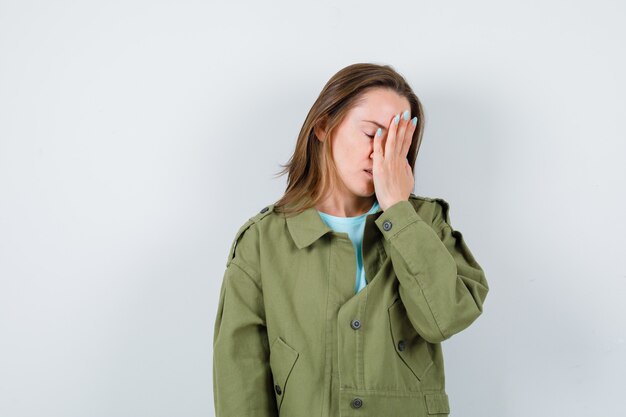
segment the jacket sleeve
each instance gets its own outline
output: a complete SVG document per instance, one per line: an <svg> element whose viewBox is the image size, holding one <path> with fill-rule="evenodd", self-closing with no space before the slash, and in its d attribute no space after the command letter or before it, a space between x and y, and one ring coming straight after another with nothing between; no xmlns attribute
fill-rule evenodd
<svg viewBox="0 0 626 417"><path fill-rule="evenodd" d="M411 323L418 333L428 342L438 343L467 328L482 312L485 299L489 289L483 270L474 258L463 237L462 233L451 226L448 215L448 203L441 199L434 199L431 225L418 214L411 201L401 201L388 208L376 219L376 223L388 243L388 249L394 271L399 281L399 294Z"/></svg>
<svg viewBox="0 0 626 417"><path fill-rule="evenodd" d="M244 233L247 223L239 232L233 244L221 286L219 301L214 327L213 348L213 383L214 405L217 417L277 417L277 413L272 376L269 365L269 349L262 290L258 270L253 264L258 252L255 246L258 242L255 232L250 230Z"/></svg>

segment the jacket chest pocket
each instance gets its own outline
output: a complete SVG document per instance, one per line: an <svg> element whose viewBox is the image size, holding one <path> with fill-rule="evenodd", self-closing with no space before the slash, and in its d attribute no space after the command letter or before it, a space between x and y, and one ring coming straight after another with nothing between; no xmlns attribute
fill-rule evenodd
<svg viewBox="0 0 626 417"><path fill-rule="evenodd" d="M404 306L401 299L397 299L388 309L392 337L396 353L414 375L420 381L433 363L430 349L427 341L422 338L417 332L409 320Z"/></svg>
<svg viewBox="0 0 626 417"><path fill-rule="evenodd" d="M279 412L285 396L289 377L296 362L299 355L299 353L285 342L279 335L270 346L270 367L272 372L274 385L274 391L277 407Z"/></svg>

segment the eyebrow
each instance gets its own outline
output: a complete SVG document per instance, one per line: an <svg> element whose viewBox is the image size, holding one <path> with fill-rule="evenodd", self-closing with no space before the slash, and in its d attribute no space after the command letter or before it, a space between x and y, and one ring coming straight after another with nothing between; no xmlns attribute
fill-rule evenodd
<svg viewBox="0 0 626 417"><path fill-rule="evenodd" d="M375 124L379 127L384 130L386 130L386 127L384 125L377 123L379 122L368 120L364 120L362 121L367 122Z"/></svg>

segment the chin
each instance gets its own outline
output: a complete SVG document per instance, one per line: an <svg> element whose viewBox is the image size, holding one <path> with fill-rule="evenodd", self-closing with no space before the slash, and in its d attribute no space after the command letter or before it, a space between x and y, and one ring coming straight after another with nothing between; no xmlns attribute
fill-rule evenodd
<svg viewBox="0 0 626 417"><path fill-rule="evenodd" d="M370 197L376 194L372 183L371 185L370 185L365 187L353 188L351 189L352 193L360 197Z"/></svg>

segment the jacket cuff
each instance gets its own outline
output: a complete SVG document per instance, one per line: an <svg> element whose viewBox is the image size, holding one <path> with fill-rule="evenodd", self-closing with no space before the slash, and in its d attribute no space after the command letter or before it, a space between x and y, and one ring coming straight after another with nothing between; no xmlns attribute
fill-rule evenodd
<svg viewBox="0 0 626 417"><path fill-rule="evenodd" d="M406 227L411 224L418 221L424 221L417 213L409 200L402 200L387 208L375 221L376 224L382 233L386 240L389 240Z"/></svg>

